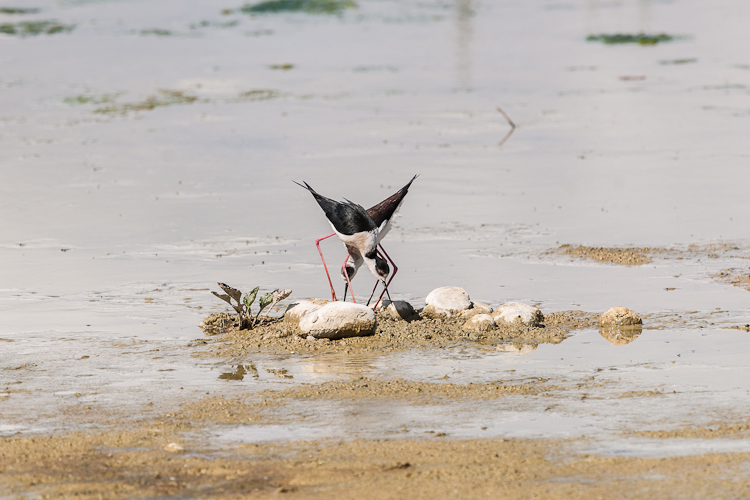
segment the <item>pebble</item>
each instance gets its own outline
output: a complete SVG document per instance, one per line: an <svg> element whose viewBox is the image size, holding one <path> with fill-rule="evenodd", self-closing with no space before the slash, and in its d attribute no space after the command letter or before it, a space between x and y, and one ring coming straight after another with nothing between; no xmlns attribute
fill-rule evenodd
<svg viewBox="0 0 750 500"><path fill-rule="evenodd" d="M599 317L599 326L621 326L642 325L642 319L633 311L624 307L618 306L610 309Z"/></svg>
<svg viewBox="0 0 750 500"><path fill-rule="evenodd" d="M488 314L477 314L470 317L463 326L463 329L467 330L480 331L488 331L493 329L496 325L494 319Z"/></svg>
<svg viewBox="0 0 750 500"><path fill-rule="evenodd" d="M537 326L543 322L544 316L538 308L519 302L509 302L500 306L494 311L492 315L496 323L506 322L512 323L519 319L523 323L530 326Z"/></svg>
<svg viewBox="0 0 750 500"><path fill-rule="evenodd" d="M347 337L372 335L376 330L376 319L375 314L370 308L363 305L346 302L329 302L303 316L299 321L299 327L301 331L315 338L339 339Z"/></svg>
<svg viewBox="0 0 750 500"><path fill-rule="evenodd" d="M378 306L378 310L384 312L390 319L409 321L416 318L417 314L413 307L409 302L401 300L393 301L385 300Z"/></svg>
<svg viewBox="0 0 750 500"><path fill-rule="evenodd" d="M422 313L426 316L435 319L451 317L455 314L459 314L471 308L471 301L469 295L464 289L457 287L442 287L434 290L428 294L425 300L426 306Z"/></svg>
<svg viewBox="0 0 750 500"><path fill-rule="evenodd" d="M172 442L164 446L164 450L171 452L177 452L184 451L184 447L174 442Z"/></svg>

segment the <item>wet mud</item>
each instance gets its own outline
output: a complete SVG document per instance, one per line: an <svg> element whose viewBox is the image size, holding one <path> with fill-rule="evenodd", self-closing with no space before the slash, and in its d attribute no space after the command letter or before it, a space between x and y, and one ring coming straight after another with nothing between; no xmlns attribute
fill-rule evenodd
<svg viewBox="0 0 750 500"><path fill-rule="evenodd" d="M675 429L665 430L644 430L631 433L627 435L651 438L668 439L678 438L693 439L745 439L750 436L750 423L749 421L735 423L727 422L717 422L712 425L701 427L683 427Z"/></svg>
<svg viewBox="0 0 750 500"><path fill-rule="evenodd" d="M422 317L413 321L394 320L383 313L377 314L377 329L374 335L363 337L352 337L336 341L309 338L294 324L279 318L268 319L251 330L239 330L237 316L224 313L215 314L203 320L203 330L210 334L221 333L212 344L212 353L217 356L234 357L257 351L288 353L314 352L323 353L350 352L393 352L411 349L439 349L463 343L479 346L494 346L501 343L519 343L529 345L544 343L560 343L575 330L593 327L599 317L595 314L579 311L564 311L546 314L542 325L535 327L526 325L518 321L510 324L504 322L487 331L468 331L463 328L466 318L431 319Z"/></svg>
<svg viewBox="0 0 750 500"><path fill-rule="evenodd" d="M439 432L422 439L365 440L322 440L288 443L225 445L210 438L202 425L186 426L166 415L159 419L135 423L129 431L119 429L52 436L7 438L0 441L0 485L6 494L52 498L111 499L151 497L210 498L277 498L281 496L316 499L349 498L357 490L362 498L510 498L691 498L699 491L713 498L741 498L750 494L750 484L745 480L750 453L712 454L655 459L596 456L575 451L576 440L477 439L457 441Z"/></svg>
<svg viewBox="0 0 750 500"><path fill-rule="evenodd" d="M647 247L639 248L635 247L623 248L591 247L579 245L580 246L572 246L567 244L559 247L557 251L567 255L571 255L579 258L611 263L633 266L646 264L651 262L651 254L660 252L661 250Z"/></svg>
<svg viewBox="0 0 750 500"><path fill-rule="evenodd" d="M732 269L728 269L712 275L717 281L729 284L750 291L750 272L747 268L743 269L734 268Z"/></svg>

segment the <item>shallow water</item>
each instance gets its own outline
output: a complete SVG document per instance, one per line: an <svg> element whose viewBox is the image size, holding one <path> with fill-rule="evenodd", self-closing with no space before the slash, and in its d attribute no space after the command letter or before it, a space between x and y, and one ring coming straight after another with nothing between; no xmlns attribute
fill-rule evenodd
<svg viewBox="0 0 750 500"><path fill-rule="evenodd" d="M365 1L340 16L222 14L214 1L37 1L42 12L22 17L77 25L72 33L21 38L0 34L0 214L0 345L0 434L67 428L65 414L84 403L134 419L206 393L229 394L360 375L425 379L450 375L453 381L497 380L512 368L527 376L618 379L615 395L627 391L677 391L658 398L613 398L604 387L581 403L581 395L565 397L553 407L534 399L425 407L372 405L363 419L350 417L351 407L326 403L316 410L338 423L343 419L347 435L386 435L403 425L461 436L592 436L604 450L651 453L649 445L625 444L611 437L622 430L704 422L746 412L748 333L719 327L749 323L748 291L713 281L710 275L725 268L748 268L746 138L750 77L745 20L749 6L740 1L510 2L419 2ZM432 288L447 285L463 286L473 298L496 305L509 300L533 301L546 312L572 308L599 312L619 304L652 315L679 314L693 319L670 329L647 330L629 346L612 346L594 331L582 331L559 345L543 345L525 357L468 347L356 359L253 356L259 378L221 379L245 361L192 357L200 319L224 305L207 292L217 280L239 287L293 288L295 297L326 296L327 286L313 241L330 230L311 197L290 181L306 180L323 194L370 206L396 191L415 173L419 173L385 246L400 268L391 293L419 304ZM677 248L729 242L738 248L709 257L707 252L631 268L580 261L542 253L563 243L610 246L631 244ZM141 111L94 113L109 103L70 104L70 99L141 103L163 89L180 91L199 100ZM588 34L644 31L686 35L684 39L652 46L610 46L584 41ZM222 435L241 440L332 435L331 425L248 428ZM322 247L334 264L345 257L340 245L329 240ZM498 105L519 125L507 142L497 145L509 130ZM353 285L364 296L373 283L363 270ZM294 379L275 378L265 368L287 368ZM703 449L701 443L684 442L669 453ZM0 22L17 22L20 17L0 14Z"/></svg>

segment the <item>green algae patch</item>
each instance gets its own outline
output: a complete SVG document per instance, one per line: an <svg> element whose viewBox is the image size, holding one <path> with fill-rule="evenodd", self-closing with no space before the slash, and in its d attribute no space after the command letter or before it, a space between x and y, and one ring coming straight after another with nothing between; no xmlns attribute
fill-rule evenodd
<svg viewBox="0 0 750 500"><path fill-rule="evenodd" d="M4 7L0 7L0 14L17 15L34 14L40 12L40 8L24 8Z"/></svg>
<svg viewBox="0 0 750 500"><path fill-rule="evenodd" d="M169 30L157 28L152 28L150 29L145 29L140 31L141 36L142 35L153 35L162 37L166 36L170 36L174 34Z"/></svg>
<svg viewBox="0 0 750 500"><path fill-rule="evenodd" d="M144 100L140 102L116 104L95 109L94 112L101 114L125 114L129 112L150 111L160 107L195 103L199 100L196 96L188 94L182 91L174 90L162 89L155 95L149 96Z"/></svg>
<svg viewBox="0 0 750 500"><path fill-rule="evenodd" d="M59 23L56 21L25 21L16 23L6 23L0 24L0 33L17 36L33 36L47 34L47 35L70 32L75 28L75 25L67 25Z"/></svg>
<svg viewBox="0 0 750 500"><path fill-rule="evenodd" d="M241 101L260 101L273 99L279 97L279 93L277 91L270 89L255 89L253 90L247 91L240 93L238 99Z"/></svg>
<svg viewBox="0 0 750 500"><path fill-rule="evenodd" d="M623 44L655 45L659 43L672 41L678 38L678 37L664 33L654 34L647 34L643 33L633 34L624 34L618 33L616 34L606 34L590 35L585 39L588 41L597 41L608 45Z"/></svg>
<svg viewBox="0 0 750 500"><path fill-rule="evenodd" d="M249 14L260 14L290 12L301 12L311 14L338 14L349 8L354 8L357 4L351 0L269 0L264 2L251 5L246 5L240 8L241 12Z"/></svg>
<svg viewBox="0 0 750 500"><path fill-rule="evenodd" d="M67 104L74 105L79 105L94 104L98 105L105 104L114 103L117 98L122 94L116 93L112 94L103 94L98 96L92 95L80 95L67 97L62 100Z"/></svg>
<svg viewBox="0 0 750 500"><path fill-rule="evenodd" d="M686 64L697 63L699 59L695 58L682 58L684 59L664 60L660 61L661 66L662 65L682 65Z"/></svg>

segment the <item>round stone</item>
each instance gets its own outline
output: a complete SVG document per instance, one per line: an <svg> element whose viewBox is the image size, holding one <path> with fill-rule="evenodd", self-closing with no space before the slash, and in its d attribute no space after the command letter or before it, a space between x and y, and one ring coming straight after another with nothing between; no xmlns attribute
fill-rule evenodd
<svg viewBox="0 0 750 500"><path fill-rule="evenodd" d="M318 309L329 302L321 299L311 299L309 300L303 300L288 306L284 315L284 321L289 322L294 324L298 324L302 317L309 313Z"/></svg>
<svg viewBox="0 0 750 500"><path fill-rule="evenodd" d="M497 323L505 322L510 323L518 321L530 326L537 326L543 322L544 318L542 313L538 308L519 302L509 302L500 306L491 314Z"/></svg>
<svg viewBox="0 0 750 500"><path fill-rule="evenodd" d="M609 309L599 317L599 326L619 326L642 325L642 319L633 311L627 308L620 306Z"/></svg>
<svg viewBox="0 0 750 500"><path fill-rule="evenodd" d="M364 336L374 334L376 327L376 319L375 314L370 308L363 305L345 302L330 302L304 315L299 322L299 327L302 332L316 338L338 339L355 336Z"/></svg>
<svg viewBox="0 0 750 500"><path fill-rule="evenodd" d="M495 322L493 318L488 314L476 314L468 319L464 325L463 324L463 329L468 330L485 332L491 330L495 327Z"/></svg>
<svg viewBox="0 0 750 500"><path fill-rule="evenodd" d="M393 301L385 300L378 306L378 310L382 312L387 316L395 320L402 320L409 321L413 319L417 314L413 307L409 302L401 300Z"/></svg>

